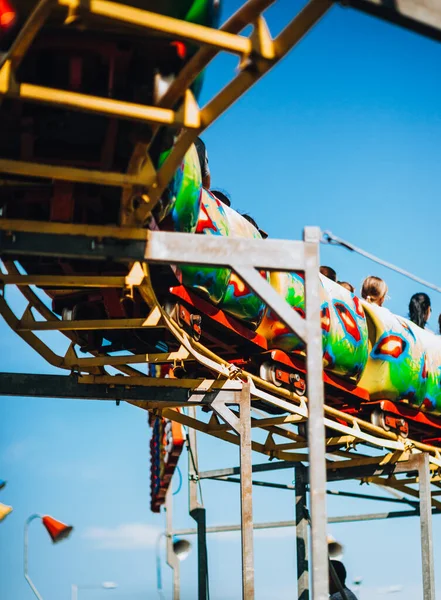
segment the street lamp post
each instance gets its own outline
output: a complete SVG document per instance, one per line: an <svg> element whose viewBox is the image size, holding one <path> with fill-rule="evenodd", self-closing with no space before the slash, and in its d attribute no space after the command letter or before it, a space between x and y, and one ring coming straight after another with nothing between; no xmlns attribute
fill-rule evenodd
<svg viewBox="0 0 441 600"><path fill-rule="evenodd" d="M103 582L100 584L84 585L72 584L72 589L71 600L78 600L78 590L83 589L114 589L118 587L115 582Z"/></svg>
<svg viewBox="0 0 441 600"><path fill-rule="evenodd" d="M42 600L42 598L32 581L28 573L28 530L31 522L36 519L40 519L51 537L53 543L56 543L68 537L73 529L73 527L65 524L49 516L42 516L38 514L33 514L25 521L24 530L24 576L25 578L38 600Z"/></svg>
<svg viewBox="0 0 441 600"><path fill-rule="evenodd" d="M174 539L170 534L163 532L158 535L156 543L156 557L157 579L157 590L161 599L163 598L162 583L162 575L160 551L160 546L163 536L167 541L167 562L173 571L173 600L179 600L179 562L185 560L190 552L191 548L191 545L189 541L185 539Z"/></svg>

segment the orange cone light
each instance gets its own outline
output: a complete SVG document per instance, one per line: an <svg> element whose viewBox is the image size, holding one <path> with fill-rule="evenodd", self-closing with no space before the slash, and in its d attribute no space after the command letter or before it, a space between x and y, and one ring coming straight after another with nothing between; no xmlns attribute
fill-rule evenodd
<svg viewBox="0 0 441 600"><path fill-rule="evenodd" d="M49 534L54 544L68 537L73 529L73 527L65 524L47 515L42 517L42 522Z"/></svg>

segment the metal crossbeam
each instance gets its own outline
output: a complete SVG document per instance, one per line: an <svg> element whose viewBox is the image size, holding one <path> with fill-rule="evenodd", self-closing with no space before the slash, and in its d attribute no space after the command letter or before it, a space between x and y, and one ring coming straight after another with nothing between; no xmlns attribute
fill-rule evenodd
<svg viewBox="0 0 441 600"><path fill-rule="evenodd" d="M336 516L327 518L328 524L334 524L358 522L378 520L383 520L396 518L417 517L421 514L417 508L416 510L396 511L362 514ZM281 521L254 523L253 528L256 530L282 528L296 528L296 521L292 520ZM205 533L222 533L240 531L240 524L228 525L208 526ZM196 528L183 528L173 530L173 535L180 536L194 535L198 533ZM441 514L441 510L433 510L431 515L436 515Z"/></svg>
<svg viewBox="0 0 441 600"><path fill-rule="evenodd" d="M121 187L130 186L148 185L154 181L155 174L150 175L150 179L145 176L141 179L140 176L121 173L108 172L74 167L51 165L25 161L11 160L2 158L0 161L0 173L5 173L28 177L37 177L50 180L58 180L107 186Z"/></svg>
<svg viewBox="0 0 441 600"><path fill-rule="evenodd" d="M126 384L121 378L118 383L109 383L105 385L101 383L81 383L82 378L75 375L70 376L62 375L42 375L18 373L0 373L0 396L96 400L119 401L135 401L141 404L145 404L145 408L162 407L197 404L209 404L221 394L231 394L230 390L224 390L217 389L200 394L198 399L191 393L194 389L177 385L164 386L163 382L150 378L150 386L133 384L133 378L126 378ZM195 389L200 384L200 380L192 380Z"/></svg>
<svg viewBox="0 0 441 600"><path fill-rule="evenodd" d="M0 219L0 255L16 254L41 255L98 260L112 258L127 262L131 262L135 260L169 264L177 263L233 266L286 271L303 270L305 261L304 256L304 246L302 242L287 240L266 240L213 236L198 236L188 233L153 231L135 228L126 229L109 226L86 226L73 224L45 223L8 219Z"/></svg>
<svg viewBox="0 0 441 600"><path fill-rule="evenodd" d="M376 463L355 466L351 465L347 466L343 464L337 469L335 463L328 463L327 474L327 482L341 481L372 476L390 476L394 474L413 474L418 472L419 464L419 455L415 455L400 461L392 462L388 462L382 465L377 463L383 459L379 457ZM298 466L298 463L293 461L272 461L274 462L257 464L253 465L253 472L263 472L291 468ZM208 471L202 471L198 474L200 479L219 479L240 474L240 467L227 468ZM305 472L304 477L305 484L309 484L309 479L308 472Z"/></svg>

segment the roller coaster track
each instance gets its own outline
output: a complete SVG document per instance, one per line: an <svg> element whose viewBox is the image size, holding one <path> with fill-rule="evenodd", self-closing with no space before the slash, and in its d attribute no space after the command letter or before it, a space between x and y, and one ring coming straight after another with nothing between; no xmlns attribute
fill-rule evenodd
<svg viewBox="0 0 441 600"><path fill-rule="evenodd" d="M238 411L231 407L235 405L234 393L240 392L245 381L249 383L252 403L259 402L259 409L252 406L251 423L253 434L252 449L273 459L308 462L308 444L303 430L298 428L308 420L308 399L275 385L229 363L194 339L158 302L150 280L148 263L135 262L128 270L126 276L114 277L91 276L87 277L68 276L22 275L13 261L4 259L0 283L3 291L0 297L0 314L12 330L53 366L67 370L75 379L81 398L81 390L93 386L97 398L109 398L109 390L121 389L133 392L132 397L143 398L146 390L151 400L122 398L133 405L146 409L222 440L238 445L239 437L235 430ZM363 481L384 484L387 477L387 486L413 497L418 493L412 487L416 479L394 472L395 466L423 452L428 453L433 485L441 484L441 459L440 448L405 438L329 406L325 406L327 469L333 472L358 467L378 467L381 471L362 477ZM58 288L119 287L122 295L132 294L135 287L151 310L145 319L114 319L71 321L60 320L34 290L34 286L54 286ZM144 329L165 327L179 343L179 350L152 354L130 354L111 356L101 353L80 357L77 348L82 345L82 333L89 330L124 329ZM197 363L213 374L210 378L192 379L174 379L148 376L135 367L148 364L172 364L184 367ZM57 354L38 336L45 332L58 332L68 338L68 348L64 354ZM17 316L7 301L7 286L17 286L28 303L23 315ZM192 416L175 408L191 406L206 408ZM71 382L73 377L58 377L58 393L65 397L74 392L62 392L63 380ZM32 394L32 387L26 391L17 387L15 395ZM274 416L260 409L265 405L271 413L275 409L284 414ZM441 503L433 497L432 505L441 510ZM102 386L102 394L96 392L97 386ZM5 223L0 223L5 232Z"/></svg>

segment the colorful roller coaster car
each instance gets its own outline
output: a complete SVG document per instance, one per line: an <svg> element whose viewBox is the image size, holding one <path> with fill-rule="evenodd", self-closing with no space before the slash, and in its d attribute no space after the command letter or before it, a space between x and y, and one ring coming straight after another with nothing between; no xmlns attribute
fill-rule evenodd
<svg viewBox="0 0 441 600"><path fill-rule="evenodd" d="M321 277L324 379L327 403L407 434L409 426L415 439L433 440L441 438L441 340L383 309L366 304L340 286ZM303 344L230 269L173 265L151 267L151 276L157 298L176 320L209 348L231 362L244 367L278 386L286 386L302 394L306 393ZM66 29L56 15L42 30L18 70L17 80L123 100L156 103L159 86L179 72L193 49L156 36L137 36L126 29L74 22ZM0 158L126 172L134 146L140 141L151 141L152 131L147 125L6 98L0 106ZM3 217L85 224L121 224L121 194L114 187L16 176L8 178L8 185L0 186L0 203ZM200 166L195 146L190 147L146 227L208 235L260 238L261 234L255 226L202 186ZM65 319L97 319L147 316L149 309L136 293L127 299L118 288L73 290L46 288L55 312ZM177 342L166 329L147 330L92 332L84 337L83 350L111 353L123 350L138 353L154 351L157 347L175 349ZM87 261L40 257L15 257L28 274L126 274L126 266L110 261ZM141 6L214 26L215 20L215 1L143 2ZM301 273L261 273L300 315L305 315L304 282ZM164 161L176 137L161 129L149 149L155 168ZM19 22L29 9L27 3L14 4L18 16L9 23ZM195 362L192 376L206 375ZM4 39L9 45L16 30L12 28Z"/></svg>

